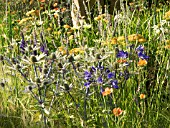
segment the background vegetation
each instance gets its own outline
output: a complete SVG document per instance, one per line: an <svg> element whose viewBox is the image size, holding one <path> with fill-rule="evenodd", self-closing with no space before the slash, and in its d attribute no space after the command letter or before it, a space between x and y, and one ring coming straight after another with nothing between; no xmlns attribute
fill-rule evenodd
<svg viewBox="0 0 170 128"><path fill-rule="evenodd" d="M110 16L106 11L102 14L97 2L92 11L93 16L87 12L89 21L76 28L72 26L70 13L71 11L71 1L61 1L29 0L6 1L0 1L0 85L0 127L4 128L51 127L100 127L123 128L170 128L170 101L169 97L170 93L170 72L169 74L170 66L170 7L169 3L160 2L156 4L152 4L150 9L147 7L148 3L142 0L134 1L124 5L118 15Z"/></svg>

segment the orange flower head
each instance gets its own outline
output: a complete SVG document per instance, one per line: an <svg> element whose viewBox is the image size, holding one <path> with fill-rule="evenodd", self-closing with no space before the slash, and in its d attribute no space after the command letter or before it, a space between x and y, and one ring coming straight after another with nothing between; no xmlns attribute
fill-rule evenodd
<svg viewBox="0 0 170 128"><path fill-rule="evenodd" d="M140 96L140 99L145 99L146 97L146 95L144 94L140 94L139 98Z"/></svg>
<svg viewBox="0 0 170 128"><path fill-rule="evenodd" d="M128 61L124 59L120 59L116 61L119 63L124 63Z"/></svg>
<svg viewBox="0 0 170 128"><path fill-rule="evenodd" d="M112 38L111 40L111 44L117 44L117 38Z"/></svg>
<svg viewBox="0 0 170 128"><path fill-rule="evenodd" d="M124 111L120 109L122 108L117 107L119 108L114 108L113 110L113 114L116 116L120 116L123 112Z"/></svg>
<svg viewBox="0 0 170 128"><path fill-rule="evenodd" d="M140 59L138 63L138 66L143 66L147 65L147 61L144 59Z"/></svg>
<svg viewBox="0 0 170 128"><path fill-rule="evenodd" d="M108 95L112 93L112 88L108 88L108 87L104 89L106 90L102 92L103 97L104 96Z"/></svg>

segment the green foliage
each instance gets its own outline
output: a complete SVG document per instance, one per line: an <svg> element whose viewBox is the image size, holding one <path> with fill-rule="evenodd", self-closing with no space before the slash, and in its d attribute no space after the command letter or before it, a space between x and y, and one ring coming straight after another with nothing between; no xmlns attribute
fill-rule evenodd
<svg viewBox="0 0 170 128"><path fill-rule="evenodd" d="M106 127L127 128L134 127L138 128L149 127L169 127L170 123L170 116L169 112L170 106L169 97L170 93L169 66L170 45L169 24L169 13L167 13L170 9L168 5L159 4L159 8L153 5L151 11L145 6L146 2L141 1L133 2L127 10L122 10L119 15L111 16L107 14L98 15L97 4L94 8L93 16L94 20L90 19L89 23L83 25L77 28L72 27L70 16L70 3L59 1L58 5L54 6L54 1L44 3L36 1L18 0L15 5L13 2L0 4L0 9L5 10L0 12L0 33L2 36L0 38L0 91L0 127L24 127L86 127Z"/></svg>

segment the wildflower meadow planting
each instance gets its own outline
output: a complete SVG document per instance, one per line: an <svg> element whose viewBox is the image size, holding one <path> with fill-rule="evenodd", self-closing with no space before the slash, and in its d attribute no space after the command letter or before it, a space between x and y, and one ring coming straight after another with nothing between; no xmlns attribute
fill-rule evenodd
<svg viewBox="0 0 170 128"><path fill-rule="evenodd" d="M110 3L105 1L105 6L101 6L100 0L90 7L88 1L83 2L86 14L86 17L81 16L81 7L74 6L76 0L1 0L0 3L0 97L0 128L170 128L170 1L162 0L154 0L150 1L142 0L120 1L120 8L114 8L111 15L109 11Z"/></svg>

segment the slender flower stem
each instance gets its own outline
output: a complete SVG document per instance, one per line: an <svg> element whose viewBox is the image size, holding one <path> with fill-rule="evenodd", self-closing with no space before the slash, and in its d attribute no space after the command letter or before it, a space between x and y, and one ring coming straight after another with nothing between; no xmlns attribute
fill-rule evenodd
<svg viewBox="0 0 170 128"><path fill-rule="evenodd" d="M33 66L34 72L36 77L38 78L38 76L35 64L33 62Z"/></svg>
<svg viewBox="0 0 170 128"><path fill-rule="evenodd" d="M86 88L86 91L84 101L84 119L86 122L87 118L86 108L87 102L87 97L89 92L89 88Z"/></svg>

